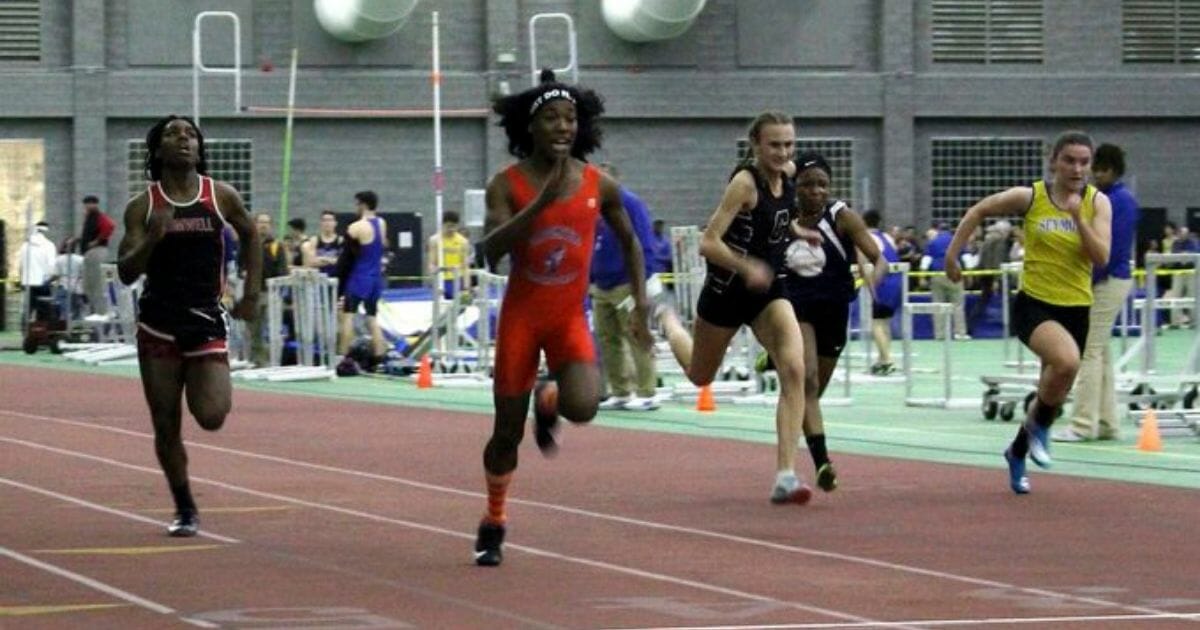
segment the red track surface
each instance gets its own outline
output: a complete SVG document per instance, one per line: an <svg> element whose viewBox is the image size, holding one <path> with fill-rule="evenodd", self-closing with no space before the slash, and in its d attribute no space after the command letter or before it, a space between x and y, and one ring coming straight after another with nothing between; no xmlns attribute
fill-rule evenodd
<svg viewBox="0 0 1200 630"><path fill-rule="evenodd" d="M169 539L162 530L171 502L154 457L149 422L137 380L0 366L0 615L26 611L15 606L120 605L106 608L0 617L0 628L190 627L186 623L234 628L761 627L875 627L884 622L909 622L895 627L1005 627L1040 628L1200 628L1200 548L1195 533L1200 495L1184 490L1052 476L1035 476L1035 494L1019 498L1008 492L1004 471L838 455L844 487L805 506L772 506L766 500L772 478L772 446L591 427L567 427L560 457L544 461L527 439L512 493L506 561L498 570L474 567L470 550L482 508L481 450L491 425L487 417L243 391L235 392L235 410L221 433L207 434L187 420L193 491L201 508L204 532L227 538Z"/></svg>

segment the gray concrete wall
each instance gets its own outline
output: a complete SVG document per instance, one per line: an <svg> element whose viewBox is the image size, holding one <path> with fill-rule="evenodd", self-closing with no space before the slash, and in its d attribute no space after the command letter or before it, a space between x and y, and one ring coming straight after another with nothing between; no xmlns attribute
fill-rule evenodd
<svg viewBox="0 0 1200 630"><path fill-rule="evenodd" d="M44 137L47 150L47 207L74 217L79 195L100 190L108 208L120 208L125 199L125 140L141 136L158 115L191 112L190 25L197 9L235 10L244 16L244 104L283 106L286 98L286 63L292 45L302 50L297 103L310 106L429 108L430 10L441 11L444 108L480 108L503 83L516 90L529 84L527 19L536 12L565 11L576 18L583 81L604 94L608 108L606 156L623 167L627 181L668 222L696 223L712 212L748 119L763 109L782 109L798 116L798 135L854 138L857 178L870 178L872 197L861 204L885 208L894 222L926 223L930 204L928 139L937 134L1052 136L1065 127L1085 127L1100 139L1124 143L1145 205L1163 205L1178 220L1188 205L1200 205L1200 180L1173 174L1195 172L1195 151L1189 151L1200 117L1200 83L1181 66L1124 66L1120 60L1120 0L1058 0L1045 2L1045 63L980 67L930 63L929 0L711 0L689 34L667 43L631 44L616 38L601 22L597 0L424 0L396 38L362 45L341 44L319 30L306 0L43 0L43 62L38 66L0 67L0 137ZM323 206L345 207L354 190L376 188L389 209L420 212L431 208L432 128L429 119L331 120L300 117L297 121L292 215L314 214ZM204 79L203 122L209 137L253 139L255 206L266 209L279 204L282 116L236 114L228 77ZM489 120L446 120L447 207L458 207L462 188L484 186L487 174L508 163L502 135ZM547 64L565 51L561 34L549 29L539 35ZM216 41L207 62L228 61L229 52ZM275 65L269 74L258 69L264 59Z"/></svg>

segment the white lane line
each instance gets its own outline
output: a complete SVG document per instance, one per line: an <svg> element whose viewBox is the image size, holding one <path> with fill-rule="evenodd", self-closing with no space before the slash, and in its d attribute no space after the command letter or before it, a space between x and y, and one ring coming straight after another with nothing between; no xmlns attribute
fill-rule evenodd
<svg viewBox="0 0 1200 630"><path fill-rule="evenodd" d="M768 549L906 573L977 586L1014 590L1021 593L1093 605L1112 607L1129 612L1154 615L1174 615L1168 611L1040 588L1019 586L1015 584L871 558L792 545L701 529L656 522L548 503L511 498L507 502L553 511L645 528L690 535ZM479 499L486 498L486 494L416 481L398 477L314 463L189 441L188 446L221 453L315 470L398 484L419 489ZM154 439L152 434L60 418L0 409L0 416L7 415L127 435L144 439Z"/></svg>
<svg viewBox="0 0 1200 630"><path fill-rule="evenodd" d="M860 623L877 624L883 622L849 613L798 602L780 600L771 597L724 587L712 584L605 562L567 555L523 545L506 544L507 549L520 551L533 555L656 581L758 602L764 602L838 619ZM342 507L248 488L216 480L193 476L191 481L210 485L236 492L383 523L397 525L421 531L473 541L473 534ZM63 449L29 441L0 436L0 442L8 443L156 475L161 474L159 470L68 449Z"/></svg>
<svg viewBox="0 0 1200 630"><path fill-rule="evenodd" d="M161 522L152 518L102 505L28 484L0 476L0 483L30 492L39 494L94 510L128 519L161 527ZM242 542L237 539L200 530L199 536L227 543L234 544Z"/></svg>
<svg viewBox="0 0 1200 630"><path fill-rule="evenodd" d="M830 623L761 624L747 625L677 626L639 627L610 628L606 630L813 630L893 627L897 624L913 624L930 627L977 626L990 625L1076 623L1127 621L1174 621L1200 618L1200 613L1185 613L1183 614L1151 615L1107 615L991 618L935 619L912 620L866 624L834 622Z"/></svg>
<svg viewBox="0 0 1200 630"><path fill-rule="evenodd" d="M169 607L146 599L100 581L36 559L7 548L0 546L0 554L22 563L70 580L159 614L172 615L177 611Z"/></svg>

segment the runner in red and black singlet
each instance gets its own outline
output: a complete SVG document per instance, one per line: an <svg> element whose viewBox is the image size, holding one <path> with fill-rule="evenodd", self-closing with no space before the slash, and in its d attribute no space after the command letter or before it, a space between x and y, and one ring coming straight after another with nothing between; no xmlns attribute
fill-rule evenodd
<svg viewBox="0 0 1200 630"><path fill-rule="evenodd" d="M241 268L246 270L245 294L231 313L242 320L253 314L261 283L262 259L256 230L236 189L208 177L203 135L190 118L168 116L158 121L147 134L145 171L152 184L127 204L124 217L125 235L120 245L119 276L128 285L146 275L139 311L138 351L141 376L154 427L156 452L176 505L176 517L167 529L171 536L195 536L198 532L198 511L188 486L187 457L182 440L182 398L201 427L213 432L222 426L231 406L231 387L227 357L225 315L220 305L224 279L224 226L228 224L240 235Z"/></svg>
<svg viewBox="0 0 1200 630"><path fill-rule="evenodd" d="M520 162L493 177L488 187L484 250L490 265L511 254L512 266L498 326L496 362L494 373L495 426L483 456L489 503L479 528L474 552L477 565L494 566L501 562L506 519L505 507L508 484L517 465L517 457L541 352L546 354L551 379L536 386L535 437L544 454L554 453L557 414L577 423L592 420L599 404L599 374L583 308L598 215L608 221L622 246L635 297L634 327L638 341L649 345L642 255L615 181L582 160L600 145L597 121L604 108L596 93L559 83L546 71L541 85L497 101L494 107L509 138L509 150Z"/></svg>

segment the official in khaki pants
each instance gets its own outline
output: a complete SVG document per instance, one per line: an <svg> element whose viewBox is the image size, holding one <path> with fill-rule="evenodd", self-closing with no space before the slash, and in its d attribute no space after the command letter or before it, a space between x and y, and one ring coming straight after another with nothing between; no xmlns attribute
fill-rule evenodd
<svg viewBox="0 0 1200 630"><path fill-rule="evenodd" d="M1130 263L1136 228L1140 212L1136 199L1119 179L1125 172L1124 152L1116 145L1102 144L1096 150L1092 168L1095 185L1109 197L1112 206L1111 245L1108 266L1093 271L1093 303L1091 307L1089 330L1075 384L1074 397L1075 403L1070 426L1055 432L1052 436L1055 441L1068 442L1116 439L1119 435L1121 409L1117 407L1114 378L1114 367L1110 343L1113 324L1132 286Z"/></svg>
<svg viewBox="0 0 1200 630"><path fill-rule="evenodd" d="M600 410L650 411L659 408L655 398L657 377L652 349L641 347L634 338L630 324L631 286L621 249L612 230L602 219L597 226L590 278L590 293L593 310L593 325L600 349L604 370L607 396L600 403ZM620 195L634 231L642 248L645 265L645 275L648 279L658 271L653 255L654 237L649 212L644 202L621 185ZM614 166L602 163L601 168L617 179L618 174ZM647 282L647 293L652 296L651 285L657 283Z"/></svg>

